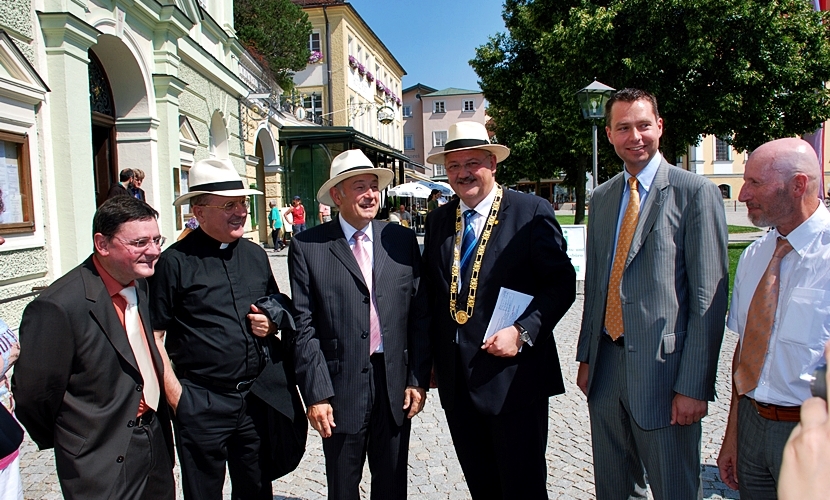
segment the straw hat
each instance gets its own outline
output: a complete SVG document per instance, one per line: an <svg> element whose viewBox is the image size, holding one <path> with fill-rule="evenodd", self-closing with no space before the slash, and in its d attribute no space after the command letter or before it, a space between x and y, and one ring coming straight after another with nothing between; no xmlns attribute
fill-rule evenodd
<svg viewBox="0 0 830 500"><path fill-rule="evenodd" d="M496 158L497 163L506 159L510 155L510 151L506 146L491 143L485 126L481 123L469 121L462 121L451 125L448 132L448 139L444 146L444 151L440 153L435 153L427 158L427 163L440 164L445 164L444 157L446 153L457 151L475 149L481 149L486 150L493 154Z"/></svg>
<svg viewBox="0 0 830 500"><path fill-rule="evenodd" d="M179 206L191 198L203 194L210 194L227 197L233 197L251 195L263 195L263 193L257 190L246 188L238 172L228 160L209 159L197 161L189 170L188 185L189 192L180 196L173 201L174 206Z"/></svg>
<svg viewBox="0 0 830 500"><path fill-rule="evenodd" d="M351 177L366 174L373 174L377 176L379 185L379 191L385 189L392 181L394 177L394 172L389 169L375 167L362 151L358 149L354 149L345 151L334 158L331 165L330 172L330 179L323 184L319 189L317 193L317 198L320 203L331 206L336 206L329 193L329 189L335 186L342 181Z"/></svg>

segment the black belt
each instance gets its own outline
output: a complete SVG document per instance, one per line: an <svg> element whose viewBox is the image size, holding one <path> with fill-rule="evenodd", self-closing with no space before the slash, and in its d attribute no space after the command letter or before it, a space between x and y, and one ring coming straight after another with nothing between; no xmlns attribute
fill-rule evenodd
<svg viewBox="0 0 830 500"><path fill-rule="evenodd" d="M625 343L624 342L624 336L620 336L615 341L610 335L606 334L602 334L602 337L609 342L615 345L620 347L624 347Z"/></svg>
<svg viewBox="0 0 830 500"><path fill-rule="evenodd" d="M135 427L143 427L152 423L155 417L155 410L150 409L145 411L142 415L138 416L133 423Z"/></svg>
<svg viewBox="0 0 830 500"><path fill-rule="evenodd" d="M256 378L252 379L235 382L231 382L202 376L186 371L181 371L177 376L181 379L185 379L214 392L243 392L248 391L255 382Z"/></svg>

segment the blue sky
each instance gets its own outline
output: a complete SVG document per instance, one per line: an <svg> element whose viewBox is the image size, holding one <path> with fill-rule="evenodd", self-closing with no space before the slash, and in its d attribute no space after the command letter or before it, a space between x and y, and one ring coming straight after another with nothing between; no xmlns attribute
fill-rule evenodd
<svg viewBox="0 0 830 500"><path fill-rule="evenodd" d="M486 43L490 35L506 31L501 15L502 0L419 0L415 1L357 0L347 0L367 23L405 69L407 73L403 81L403 89L419 83L438 89L453 87L475 90L479 89L477 76L467 62L475 56L475 48Z"/></svg>

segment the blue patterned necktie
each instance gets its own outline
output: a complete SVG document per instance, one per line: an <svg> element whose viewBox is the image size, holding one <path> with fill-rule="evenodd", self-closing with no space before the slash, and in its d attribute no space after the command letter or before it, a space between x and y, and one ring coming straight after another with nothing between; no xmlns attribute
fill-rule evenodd
<svg viewBox="0 0 830 500"><path fill-rule="evenodd" d="M473 255L475 248L477 239L472 221L476 213L473 209L464 211L465 228L462 237L460 252L460 276L462 277L466 275L467 268L473 259Z"/></svg>

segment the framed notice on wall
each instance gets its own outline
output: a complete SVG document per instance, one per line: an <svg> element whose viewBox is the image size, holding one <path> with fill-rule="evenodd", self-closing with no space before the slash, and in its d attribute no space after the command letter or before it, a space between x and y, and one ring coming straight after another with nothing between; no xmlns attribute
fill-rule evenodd
<svg viewBox="0 0 830 500"><path fill-rule="evenodd" d="M576 277L578 281L585 281L586 253L587 225L562 225L563 235L567 244L567 253L576 272Z"/></svg>
<svg viewBox="0 0 830 500"><path fill-rule="evenodd" d="M34 227L33 214L33 202L31 196L31 178L29 161L28 138L24 135L13 134L0 132L0 200L2 200L2 212L0 212L0 234L18 233L31 231Z"/></svg>

